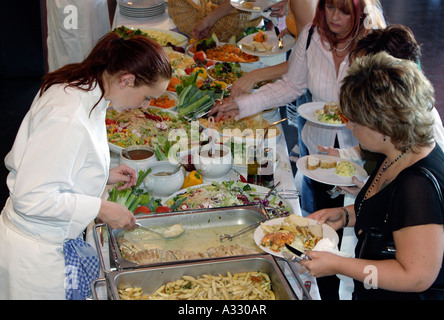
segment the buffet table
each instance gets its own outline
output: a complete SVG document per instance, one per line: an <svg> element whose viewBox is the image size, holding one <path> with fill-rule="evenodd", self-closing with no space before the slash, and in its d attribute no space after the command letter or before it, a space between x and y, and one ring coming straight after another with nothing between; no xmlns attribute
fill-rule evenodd
<svg viewBox="0 0 444 320"><path fill-rule="evenodd" d="M280 160L275 172L274 179L275 183L280 182L279 190L295 190L295 183L290 163L285 135L281 125L280 125L281 136L276 146L276 150ZM113 26L113 28L123 25L130 28L132 27L144 29L152 28L177 31L167 12L159 16L148 19L131 19L121 15L117 6ZM300 300L304 299L303 292L300 287L296 278L287 264L283 263L283 271L293 290ZM315 278L307 273L299 275L301 282L311 281L311 286L310 295L312 299L319 300L320 296ZM101 252L105 265L105 269L109 269L109 250L107 241L103 241L102 247L98 248ZM271 123L280 119L280 114L278 108L264 113L264 118ZM298 198L285 200L291 206L291 210L293 214L301 215L301 210ZM271 59L260 61L259 66L279 63L285 55L282 54L277 57L271 57ZM218 180L239 180L238 173L232 170L223 178ZM111 151L111 167L118 165L119 155ZM97 292L99 298L107 298L106 289L98 287ZM88 232L88 242L95 241L90 237L93 232ZM204 183L212 182L204 179ZM298 268L296 262L294 267Z"/></svg>

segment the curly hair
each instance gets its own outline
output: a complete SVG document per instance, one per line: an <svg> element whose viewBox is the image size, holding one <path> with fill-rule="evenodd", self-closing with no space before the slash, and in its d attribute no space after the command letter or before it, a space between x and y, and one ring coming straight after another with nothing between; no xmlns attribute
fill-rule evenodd
<svg viewBox="0 0 444 320"><path fill-rule="evenodd" d="M348 75L344 78L340 92L340 108L343 114L351 121L379 132L389 137L397 149L403 152L409 150L415 153L422 147L431 145L434 140L433 125L434 121L431 111L435 105L434 90L432 84L418 68L414 62L395 58L384 52L358 58L353 62L348 71Z"/></svg>

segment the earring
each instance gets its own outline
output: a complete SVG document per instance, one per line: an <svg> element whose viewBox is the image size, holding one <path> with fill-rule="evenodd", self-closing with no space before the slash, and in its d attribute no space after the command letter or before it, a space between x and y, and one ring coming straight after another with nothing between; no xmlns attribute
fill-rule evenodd
<svg viewBox="0 0 444 320"><path fill-rule="evenodd" d="M385 135L384 134L383 141L386 141L387 139Z"/></svg>

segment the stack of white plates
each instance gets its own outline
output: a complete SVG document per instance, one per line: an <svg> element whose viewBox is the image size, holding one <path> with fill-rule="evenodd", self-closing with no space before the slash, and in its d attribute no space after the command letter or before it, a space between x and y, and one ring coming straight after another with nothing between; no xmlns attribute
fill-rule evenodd
<svg viewBox="0 0 444 320"><path fill-rule="evenodd" d="M154 17L160 15L164 13L167 6L167 3L163 0L119 0L119 5L120 13L125 16L132 18L145 18Z"/></svg>

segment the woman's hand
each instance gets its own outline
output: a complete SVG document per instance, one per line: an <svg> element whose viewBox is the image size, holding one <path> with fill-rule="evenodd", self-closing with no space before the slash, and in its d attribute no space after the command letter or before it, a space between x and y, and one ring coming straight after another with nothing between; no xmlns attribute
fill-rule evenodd
<svg viewBox="0 0 444 320"><path fill-rule="evenodd" d="M224 100L223 102L219 104L215 104L215 105L211 110L208 116L212 116L216 115L215 117L215 121L217 122L221 120L226 119L232 118L235 119L238 117L239 113L239 108L236 102L235 102L231 100Z"/></svg>
<svg viewBox="0 0 444 320"><path fill-rule="evenodd" d="M246 94L250 93L254 86L257 81L258 77L256 75L258 69L247 73L235 81L229 89L230 93L230 98L233 99Z"/></svg>
<svg viewBox="0 0 444 320"><path fill-rule="evenodd" d="M338 149L330 147L326 147L318 145L317 149L321 152L327 153L329 156L334 156L338 157L340 156L339 151Z"/></svg>
<svg viewBox="0 0 444 320"><path fill-rule="evenodd" d="M207 37L213 25L213 22L208 19L206 19L204 18L193 27L192 34L193 38L198 39L204 38Z"/></svg>
<svg viewBox="0 0 444 320"><path fill-rule="evenodd" d="M306 217L318 221L319 224L327 223L330 226L335 230L338 230L344 227L345 223L345 213L344 208L329 208L325 209L322 209L315 212Z"/></svg>
<svg viewBox="0 0 444 320"><path fill-rule="evenodd" d="M364 181L360 181L357 177L353 176L352 178L352 182L357 186L348 187L344 186L338 187L336 188L340 189L346 193L348 193L356 196L360 191L364 185L365 183Z"/></svg>
<svg viewBox="0 0 444 320"><path fill-rule="evenodd" d="M310 274L316 277L321 277L333 275L337 274L337 267L339 264L339 259L343 259L343 258L335 254L329 252L315 251L309 251L304 253L311 259L304 259L298 262L308 270Z"/></svg>
<svg viewBox="0 0 444 320"><path fill-rule="evenodd" d="M287 10L288 0L283 0L279 2L270 6L270 7L272 10L271 14L269 15L272 17L282 17L286 15L287 14Z"/></svg>
<svg viewBox="0 0 444 320"><path fill-rule="evenodd" d="M135 219L133 213L124 206L120 204L114 202L102 200L101 206L97 217L102 221L108 224L111 228L116 229L124 228L128 230L134 229L135 225Z"/></svg>
<svg viewBox="0 0 444 320"><path fill-rule="evenodd" d="M137 173L134 169L124 164L122 164L118 166L111 169L109 175L108 184L117 184L123 182L123 184L117 188L119 189L117 190L125 189L131 187L135 185L137 181Z"/></svg>

